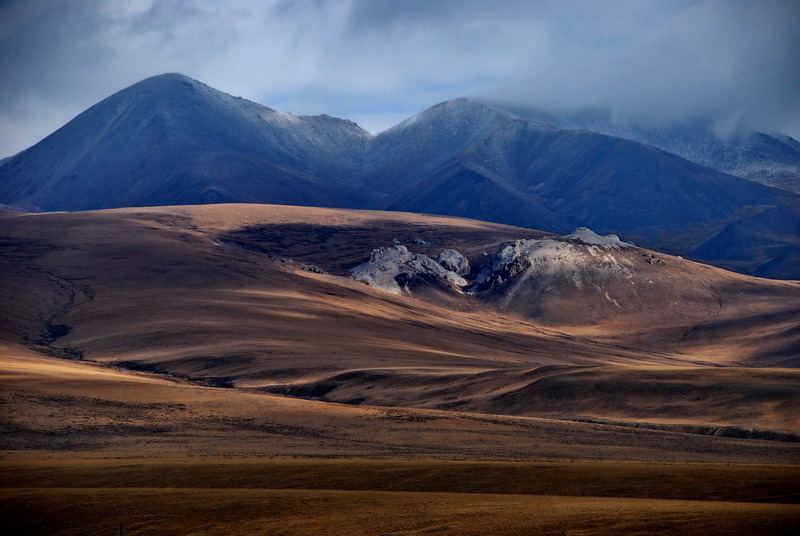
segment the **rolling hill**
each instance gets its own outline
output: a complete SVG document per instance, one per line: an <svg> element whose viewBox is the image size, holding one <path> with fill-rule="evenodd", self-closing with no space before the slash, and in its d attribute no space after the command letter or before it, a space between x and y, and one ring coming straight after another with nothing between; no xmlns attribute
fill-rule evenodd
<svg viewBox="0 0 800 536"><path fill-rule="evenodd" d="M800 289L797 283L761 280L647 251L583 231L567 237L476 221L401 213L251 205L208 205L87 212L13 215L2 220L2 338L10 344L21 344L51 355L164 374L196 383L347 402L446 409L464 406L481 412L553 416L552 406L506 401L556 380L587 390L584 398L572 397L570 389L545 391L564 418L598 417L586 408L614 406L614 419L679 422L739 426L773 423L775 429L795 429L796 374L779 367L795 367L800 357L796 326ZM352 270L370 259L372 250L400 242L420 256L434 257L446 249L462 252L473 267L464 277L469 286L458 287L424 273L410 274L400 296L351 279ZM628 396L664 384L667 393L690 390L693 415L675 413L672 401L642 411ZM761 367L758 374L731 367ZM621 390L607 390L604 378Z"/></svg>
<svg viewBox="0 0 800 536"><path fill-rule="evenodd" d="M0 212L0 515L17 534L199 533L374 534L378 531L449 534L562 534L564 527L604 534L673 530L698 534L793 533L800 512L796 487L800 449L797 316L800 288L797 283L754 278L640 248L582 228L566 236L472 220L418 214L269 205L219 204L53 213Z"/></svg>

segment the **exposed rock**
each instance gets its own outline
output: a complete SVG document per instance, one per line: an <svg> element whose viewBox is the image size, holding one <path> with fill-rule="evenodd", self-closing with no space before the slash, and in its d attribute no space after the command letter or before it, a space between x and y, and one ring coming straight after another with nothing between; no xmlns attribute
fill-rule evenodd
<svg viewBox="0 0 800 536"><path fill-rule="evenodd" d="M633 244L621 241L616 234L611 234L603 236L597 234L587 227L578 227L570 234L565 237L574 240L578 240L584 243L594 245L599 245L616 249L628 247L632 247Z"/></svg>
<svg viewBox="0 0 800 536"><path fill-rule="evenodd" d="M469 283L458 274L443 267L437 262L426 255L411 253L405 246L396 245L388 248L379 248L372 251L369 261L363 263L355 267L351 273L354 279L365 283L373 287L397 294L407 293L409 288L419 284L438 284L442 283L458 287L464 287Z"/></svg>
<svg viewBox="0 0 800 536"><path fill-rule="evenodd" d="M462 276L467 276L470 272L470 265L468 259L454 249L447 249L434 258L441 266L448 270L456 273Z"/></svg>
<svg viewBox="0 0 800 536"><path fill-rule="evenodd" d="M665 266L668 264L664 260L658 257L651 253L643 253L642 256L648 264L654 264L660 266Z"/></svg>
<svg viewBox="0 0 800 536"><path fill-rule="evenodd" d="M531 261L526 256L514 258L510 263L501 263L496 266L476 283L472 290L481 291L495 288L510 280L531 267Z"/></svg>
<svg viewBox="0 0 800 536"><path fill-rule="evenodd" d="M562 278L580 289L586 281L591 282L598 273L621 276L628 275L631 269L627 262L618 262L612 252L602 252L603 248L617 250L631 246L614 237L600 237L584 227L579 234L581 242L585 238L599 242L584 246L553 239L533 240L518 240L505 244L499 252L488 257L473 284L469 290L475 292L492 289L520 276L535 277Z"/></svg>
<svg viewBox="0 0 800 536"><path fill-rule="evenodd" d="M301 268L302 270L306 271L323 275L327 275L327 272L324 270L315 265L309 264L305 265L302 265Z"/></svg>
<svg viewBox="0 0 800 536"><path fill-rule="evenodd" d="M289 258L278 257L273 255L268 256L274 261L285 266L298 268L304 271L325 275L329 274L325 270L313 264L308 264L299 262Z"/></svg>

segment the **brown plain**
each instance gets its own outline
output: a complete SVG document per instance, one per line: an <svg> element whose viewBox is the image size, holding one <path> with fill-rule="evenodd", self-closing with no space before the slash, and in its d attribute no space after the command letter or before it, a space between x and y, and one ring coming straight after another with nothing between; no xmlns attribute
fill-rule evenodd
<svg viewBox="0 0 800 536"><path fill-rule="evenodd" d="M16 534L117 534L121 525L127 534L794 534L800 524L798 378L800 288L797 283L758 280L662 255L683 279L702 282L639 314L608 315L605 323L560 324L496 308L461 295L393 296L342 277L376 247L418 239L421 253L452 246L473 259L506 240L544 236L534 231L436 216L248 205L226 205L30 215L3 213L0 265L1 505L2 523ZM307 264L325 269L326 275L306 270Z"/></svg>

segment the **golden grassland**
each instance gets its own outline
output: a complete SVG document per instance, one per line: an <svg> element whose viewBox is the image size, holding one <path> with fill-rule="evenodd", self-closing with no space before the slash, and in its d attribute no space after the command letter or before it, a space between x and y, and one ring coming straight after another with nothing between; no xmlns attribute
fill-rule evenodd
<svg viewBox="0 0 800 536"><path fill-rule="evenodd" d="M293 398L239 389L208 387L155 374L125 371L110 366L48 357L18 346L4 347L0 360L2 448L8 461L38 451L56 453L61 459L80 452L121 452L143 456L243 456L432 457L450 459L626 459L652 461L689 461L792 464L800 461L800 443L724 437L532 417L421 409L339 404Z"/></svg>
<svg viewBox="0 0 800 536"><path fill-rule="evenodd" d="M126 534L282 534L286 535L479 534L793 534L800 522L800 450L795 445L772 441L752 441L538 419L395 408L359 407L294 399L233 389L210 388L147 374L45 357L24 349L7 348L0 370L4 388L2 402L14 426L11 434L31 442L22 448L3 451L0 463L0 518L10 534L118 534L121 526ZM659 461L667 459L723 460L718 462ZM651 461L621 461L614 457L644 458ZM575 459L597 456L612 459Z"/></svg>
<svg viewBox="0 0 800 536"><path fill-rule="evenodd" d="M70 214L4 215L0 234L0 526L7 534L270 534L301 535L460 534L800 534L800 427L797 352L799 283L757 280L668 256L662 276L676 283L646 315L612 316L601 325L550 325L475 303L464 295L433 295L431 301L390 295L340 276L376 247L423 237L436 246L415 242L427 255L446 245L477 257L506 240L543 233L472 221L421 215L251 205L128 209ZM756 436L713 435L725 425L736 431L763 428ZM330 274L315 273L285 259L323 266ZM663 308L669 320L658 323Z"/></svg>

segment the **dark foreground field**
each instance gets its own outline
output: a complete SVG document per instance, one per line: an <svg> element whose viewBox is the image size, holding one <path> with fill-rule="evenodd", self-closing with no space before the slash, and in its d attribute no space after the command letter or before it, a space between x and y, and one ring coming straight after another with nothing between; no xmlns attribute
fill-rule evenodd
<svg viewBox="0 0 800 536"><path fill-rule="evenodd" d="M800 524L800 470L797 466L618 462L457 462L389 459L385 460L197 459L186 458L157 460L33 460L4 463L0 475L3 520L12 534L118 534L121 527L125 534L274 534L297 535L322 534L351 535L411 534L795 534Z"/></svg>

